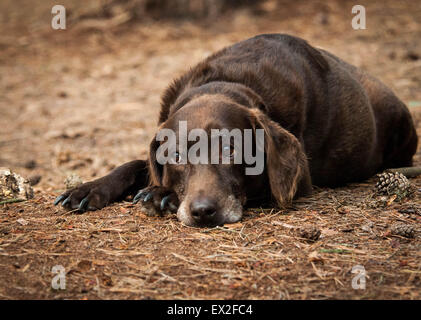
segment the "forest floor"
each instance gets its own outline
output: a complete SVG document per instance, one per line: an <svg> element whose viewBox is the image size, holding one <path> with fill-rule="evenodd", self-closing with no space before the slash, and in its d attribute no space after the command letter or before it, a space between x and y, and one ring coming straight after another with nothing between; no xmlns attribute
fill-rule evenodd
<svg viewBox="0 0 421 320"><path fill-rule="evenodd" d="M419 137L421 132L421 9L416 1L367 2L367 30L351 29L352 1L296 1L288 5L269 1L256 13L245 9L212 21L194 22L190 21L144 22L114 27L102 24L69 25L67 30L58 31L50 29L51 7L48 0L33 8L29 0L21 1L18 11L14 1L4 0L0 5L0 165L10 168L26 178L41 179L35 187L35 198L25 202L0 205L0 298L5 299L421 299L421 177L410 179L416 190L414 196L403 200L383 199L374 194L374 179L336 189L316 189L314 196L298 199L291 208L283 210L267 208L248 211L240 223L209 229L199 229L182 225L175 216L149 217L129 202L117 203L98 211L78 214L53 205L53 201L64 189L64 179L71 173L78 174L85 182L103 175L116 166L131 160L146 158L149 143L155 133L161 94L171 80L216 50L260 33L282 32L302 37L315 46L324 48L381 79L407 104L414 117ZM66 269L66 290L52 290L52 267L60 264ZM367 276L365 289L352 289L353 267L363 265ZM394 235L390 229L398 222L415 227L415 235L411 238ZM313 242L303 239L299 230L305 225L321 229L321 238ZM421 166L421 155L419 149L414 163Z"/></svg>

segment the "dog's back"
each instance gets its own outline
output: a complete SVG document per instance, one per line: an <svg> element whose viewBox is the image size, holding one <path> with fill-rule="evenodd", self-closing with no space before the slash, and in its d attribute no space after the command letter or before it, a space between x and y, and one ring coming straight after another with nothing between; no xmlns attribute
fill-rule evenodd
<svg viewBox="0 0 421 320"><path fill-rule="evenodd" d="M324 50L321 51L328 61L329 59L333 60L349 73L351 77L355 78L364 89L366 95L367 95L376 120L376 154L383 156L380 160L382 164L381 169L396 167L412 166L412 158L416 151L418 140L417 134L409 111L405 104L387 87L382 82L363 71L345 62Z"/></svg>

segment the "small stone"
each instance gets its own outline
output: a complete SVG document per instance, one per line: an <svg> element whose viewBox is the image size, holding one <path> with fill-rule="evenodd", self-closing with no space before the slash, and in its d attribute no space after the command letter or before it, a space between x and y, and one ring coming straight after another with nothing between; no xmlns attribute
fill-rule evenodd
<svg viewBox="0 0 421 320"><path fill-rule="evenodd" d="M365 224L360 228L364 231L369 232L373 231L372 230L372 226L373 228L374 224L373 222L369 222Z"/></svg>
<svg viewBox="0 0 421 320"><path fill-rule="evenodd" d="M344 214L342 215L349 214L351 212L350 208L345 206L338 208L337 211L339 214Z"/></svg>
<svg viewBox="0 0 421 320"><path fill-rule="evenodd" d="M416 61L420 59L420 58L419 54L413 51L409 51L409 53L408 51L405 57L407 60Z"/></svg>
<svg viewBox="0 0 421 320"><path fill-rule="evenodd" d="M313 226L307 226L300 228L298 231L300 237L303 238L313 241L314 241L318 240L321 234L321 232L317 227Z"/></svg>
<svg viewBox="0 0 421 320"><path fill-rule="evenodd" d="M33 186L37 185L40 181L42 177L43 176L36 174L38 175L33 175L28 178L28 180L31 186Z"/></svg>
<svg viewBox="0 0 421 320"><path fill-rule="evenodd" d="M58 97L62 98L66 98L68 97L68 93L65 91L59 91L57 94Z"/></svg>
<svg viewBox="0 0 421 320"><path fill-rule="evenodd" d="M31 170L35 168L36 168L37 164L35 160L31 159L32 160L29 160L24 163L24 167L28 169L32 169Z"/></svg>

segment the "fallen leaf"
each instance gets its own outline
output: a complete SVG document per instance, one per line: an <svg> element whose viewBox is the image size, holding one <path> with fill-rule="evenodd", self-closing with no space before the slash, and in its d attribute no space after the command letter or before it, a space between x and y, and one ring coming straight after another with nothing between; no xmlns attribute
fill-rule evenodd
<svg viewBox="0 0 421 320"><path fill-rule="evenodd" d="M101 283L105 286L109 287L113 285L113 282L111 277L107 275L103 275L99 278L101 278Z"/></svg>
<svg viewBox="0 0 421 320"><path fill-rule="evenodd" d="M17 222L22 225L24 225L22 226L28 225L29 222L26 220L22 218L20 219L18 219Z"/></svg>
<svg viewBox="0 0 421 320"><path fill-rule="evenodd" d="M312 251L309 255L308 257L310 262L323 262L323 258L321 257L317 251Z"/></svg>
<svg viewBox="0 0 421 320"><path fill-rule="evenodd" d="M393 194L392 198L391 196L387 202L387 206L390 206L394 201L397 197L396 193L394 196Z"/></svg>
<svg viewBox="0 0 421 320"><path fill-rule="evenodd" d="M79 271L84 272L86 272L90 270L92 266L92 262L87 260L83 260L79 262L77 266L79 270Z"/></svg>
<svg viewBox="0 0 421 320"><path fill-rule="evenodd" d="M121 213L126 214L130 212L131 211L123 207L120 207L120 209Z"/></svg>
<svg viewBox="0 0 421 320"><path fill-rule="evenodd" d="M242 222L237 222L239 223L227 224L223 227L230 229L233 229L240 228L244 225L243 224Z"/></svg>
<svg viewBox="0 0 421 320"><path fill-rule="evenodd" d="M297 228L295 226L285 223L284 223L277 221L273 221L272 224L279 225L286 228L291 229Z"/></svg>
<svg viewBox="0 0 421 320"><path fill-rule="evenodd" d="M340 214L349 214L351 211L349 207L341 207L337 209L337 212Z"/></svg>
<svg viewBox="0 0 421 320"><path fill-rule="evenodd" d="M330 236L338 234L339 233L335 230L326 228L327 229L321 229L321 233L326 236Z"/></svg>

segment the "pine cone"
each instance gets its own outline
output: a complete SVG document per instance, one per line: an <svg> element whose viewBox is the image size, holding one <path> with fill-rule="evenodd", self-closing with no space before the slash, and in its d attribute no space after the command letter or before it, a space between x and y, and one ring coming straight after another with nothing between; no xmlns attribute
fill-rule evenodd
<svg viewBox="0 0 421 320"><path fill-rule="evenodd" d="M402 198L408 195L412 192L411 184L407 178L401 173L395 172L396 173L384 172L378 175L378 181L375 186L377 190L380 194L384 194L391 195L395 194L401 198Z"/></svg>
<svg viewBox="0 0 421 320"><path fill-rule="evenodd" d="M321 232L317 227L312 226L308 226L299 229L299 236L302 238L309 239L307 240L315 241L319 239Z"/></svg>
<svg viewBox="0 0 421 320"><path fill-rule="evenodd" d="M17 199L27 200L28 199L33 198L33 190L28 181L21 176L15 173L7 168L0 168L0 201L6 200Z"/></svg>
<svg viewBox="0 0 421 320"><path fill-rule="evenodd" d="M73 173L69 175L68 175L65 180L64 182L66 189L67 190L75 188L79 186L84 183L83 182L82 180L77 174Z"/></svg>
<svg viewBox="0 0 421 320"><path fill-rule="evenodd" d="M415 230L413 226L408 224L401 223L397 223L391 226L391 233L395 235L397 235L408 238L413 238L414 236Z"/></svg>

